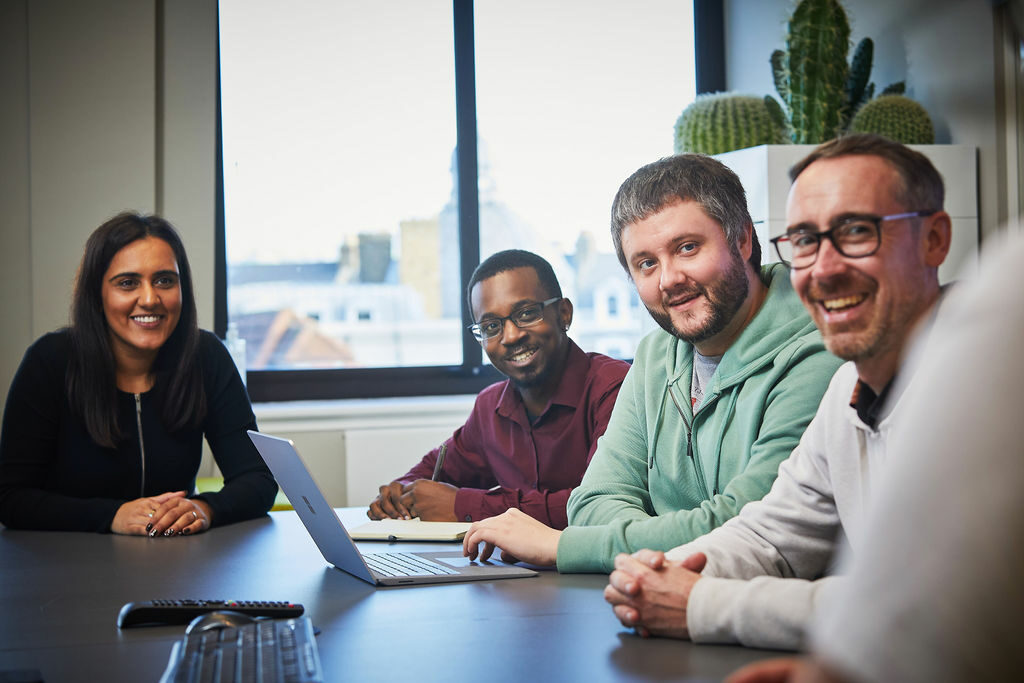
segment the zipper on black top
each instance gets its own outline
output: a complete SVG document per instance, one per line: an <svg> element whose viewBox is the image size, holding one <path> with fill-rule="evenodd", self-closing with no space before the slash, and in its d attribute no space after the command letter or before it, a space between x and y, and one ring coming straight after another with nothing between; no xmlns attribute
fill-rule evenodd
<svg viewBox="0 0 1024 683"><path fill-rule="evenodd" d="M134 394L136 410L136 416L140 453L141 472L140 481L140 498L145 497L145 451L144 447L142 423L141 396L138 392Z"/></svg>

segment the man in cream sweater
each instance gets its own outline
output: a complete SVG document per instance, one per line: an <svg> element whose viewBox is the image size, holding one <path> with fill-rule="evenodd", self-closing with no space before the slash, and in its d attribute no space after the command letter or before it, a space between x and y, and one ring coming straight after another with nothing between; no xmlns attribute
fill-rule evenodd
<svg viewBox="0 0 1024 683"><path fill-rule="evenodd" d="M943 180L925 156L878 136L854 135L823 144L790 171L794 181L787 204L787 233L773 240L781 258L790 264L792 284L820 330L829 350L848 362L837 371L815 416L789 459L780 466L778 479L763 500L746 505L739 515L711 533L663 554L649 551L618 555L605 595L621 622L642 634L782 649L798 649L816 604L835 590L837 578L829 576L838 548L848 543L855 552L863 542L862 513L874 487L886 471L889 435L908 407L895 386L907 344L917 325L929 322L940 296L937 269L948 253L951 233L950 218L943 210Z"/></svg>

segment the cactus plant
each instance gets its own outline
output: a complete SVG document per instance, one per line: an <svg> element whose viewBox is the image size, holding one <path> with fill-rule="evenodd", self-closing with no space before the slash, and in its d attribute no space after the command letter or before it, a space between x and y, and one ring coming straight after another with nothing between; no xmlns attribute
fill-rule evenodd
<svg viewBox="0 0 1024 683"><path fill-rule="evenodd" d="M845 90L845 106L843 112L841 128L845 129L853 115L865 102L871 99L874 89L874 84L869 82L873 58L873 41L869 38L863 38L855 50L850 65Z"/></svg>
<svg viewBox="0 0 1024 683"><path fill-rule="evenodd" d="M869 38L862 39L855 48L850 65L846 64L850 27L845 12L838 0L801 0L790 19L785 51L776 50L772 53L770 61L775 88L788 110L783 127L793 142L814 144L822 142L846 131L852 118L860 108L874 97L875 85L870 79L873 57L873 41ZM765 96L773 115L782 110L781 105L770 96ZM902 93L904 85L900 82L887 87L883 94Z"/></svg>
<svg viewBox="0 0 1024 683"><path fill-rule="evenodd" d="M850 132L865 133L876 133L905 144L934 144L934 130L929 116L924 108L918 103L902 95L893 94L880 96L876 99L864 104L853 118L849 128Z"/></svg>
<svg viewBox="0 0 1024 683"><path fill-rule="evenodd" d="M905 82L900 81L887 86L880 94L880 96L895 94L903 95L905 92Z"/></svg>
<svg viewBox="0 0 1024 683"><path fill-rule="evenodd" d="M734 93L714 93L697 97L679 116L675 125L675 153L690 153L717 154L762 144L774 144L786 141L782 130L772 117L763 99Z"/></svg>
<svg viewBox="0 0 1024 683"><path fill-rule="evenodd" d="M833 137L841 131L846 100L846 88L849 71L846 58L849 48L850 28L845 11L837 0L801 0L790 19L785 52L776 51L771 58L776 89L787 106L793 143L817 143Z"/></svg>
<svg viewBox="0 0 1024 683"><path fill-rule="evenodd" d="M785 113L777 101L769 95L764 97L764 102L770 116L776 127L780 132L785 142L789 142L793 136Z"/></svg>

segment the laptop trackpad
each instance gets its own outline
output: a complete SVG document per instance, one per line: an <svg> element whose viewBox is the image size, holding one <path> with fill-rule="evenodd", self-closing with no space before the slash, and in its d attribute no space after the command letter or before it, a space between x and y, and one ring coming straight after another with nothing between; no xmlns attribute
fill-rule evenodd
<svg viewBox="0 0 1024 683"><path fill-rule="evenodd" d="M437 562L455 568L507 567L514 566L494 559L485 562L477 561L471 561L469 558L462 555L461 551L452 551L454 552L426 553L421 552L417 553Z"/></svg>

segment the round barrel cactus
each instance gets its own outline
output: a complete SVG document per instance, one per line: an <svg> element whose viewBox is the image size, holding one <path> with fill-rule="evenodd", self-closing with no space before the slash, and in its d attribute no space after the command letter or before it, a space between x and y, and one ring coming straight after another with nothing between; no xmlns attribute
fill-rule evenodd
<svg viewBox="0 0 1024 683"><path fill-rule="evenodd" d="M772 117L763 99L758 97L728 93L716 93L699 96L683 111L675 123L675 153L699 153L712 155L763 144L774 144L788 142L783 133Z"/></svg>
<svg viewBox="0 0 1024 683"><path fill-rule="evenodd" d="M902 95L883 95L864 104L853 117L849 129L852 133L875 133L905 144L934 144L934 129L927 111L918 103Z"/></svg>

